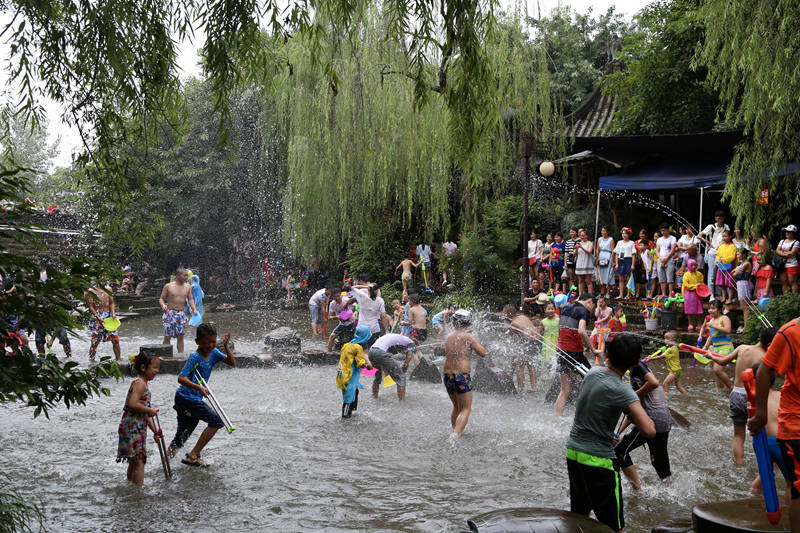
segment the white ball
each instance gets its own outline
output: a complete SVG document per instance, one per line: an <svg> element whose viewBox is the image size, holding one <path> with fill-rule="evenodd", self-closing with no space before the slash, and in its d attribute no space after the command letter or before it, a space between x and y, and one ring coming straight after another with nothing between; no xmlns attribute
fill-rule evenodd
<svg viewBox="0 0 800 533"><path fill-rule="evenodd" d="M540 164L539 169L539 173L543 176L548 177L553 175L555 170L554 164L550 161L545 161Z"/></svg>

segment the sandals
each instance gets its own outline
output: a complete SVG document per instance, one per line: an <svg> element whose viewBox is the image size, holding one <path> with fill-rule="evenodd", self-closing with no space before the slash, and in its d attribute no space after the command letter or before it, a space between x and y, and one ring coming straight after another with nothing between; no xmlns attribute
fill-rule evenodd
<svg viewBox="0 0 800 533"><path fill-rule="evenodd" d="M181 460L182 463L189 466L198 467L209 467L210 465L206 462L201 459L199 455L193 456L187 453L184 459Z"/></svg>

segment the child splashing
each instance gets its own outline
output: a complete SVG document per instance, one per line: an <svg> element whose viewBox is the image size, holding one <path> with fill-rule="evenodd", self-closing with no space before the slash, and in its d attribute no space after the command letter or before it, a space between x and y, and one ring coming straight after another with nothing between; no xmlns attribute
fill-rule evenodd
<svg viewBox="0 0 800 533"><path fill-rule="evenodd" d="M342 391L343 402L342 407L342 418L350 418L353 411L357 409L358 389L362 388L360 382L361 368L372 369L371 364L365 359L363 346L371 339L372 335L367 326L361 325L356 328L355 335L351 342L344 344L341 350L336 379L338 389Z"/></svg>
<svg viewBox="0 0 800 533"><path fill-rule="evenodd" d="M209 390L198 382L197 373L201 375L204 381L208 381L214 366L221 361L230 366L235 366L236 361L233 353L229 347L230 333L225 334L223 344L226 354L222 354L217 348L217 332L213 325L204 322L197 327L196 338L197 350L189 356L178 378L179 386L175 394L174 407L177 413L177 426L176 434L168 449L169 458L173 457L190 436L201 420L208 423L192 450L180 461L188 466L208 467L207 463L200 458L200 453L219 429L225 426L217 413L203 401L203 397L209 394Z"/></svg>
<svg viewBox="0 0 800 533"><path fill-rule="evenodd" d="M147 385L158 374L160 366L160 359L152 357L145 353L141 353L134 359L134 364L138 377L130 385L118 430L119 438L117 462L128 462L127 480L137 485L142 485L144 478L144 469L147 455L146 448L147 426L153 431L155 440L162 438L161 432L156 432L152 418L158 412L150 406L151 394Z"/></svg>

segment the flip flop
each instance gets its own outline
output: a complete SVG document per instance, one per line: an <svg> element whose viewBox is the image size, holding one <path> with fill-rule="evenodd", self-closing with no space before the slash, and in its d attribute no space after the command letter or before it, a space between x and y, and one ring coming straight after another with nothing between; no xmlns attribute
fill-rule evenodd
<svg viewBox="0 0 800 533"><path fill-rule="evenodd" d="M181 460L182 463L189 466L198 467L209 467L210 465L206 462L201 459L199 455L193 457L187 453L184 459Z"/></svg>

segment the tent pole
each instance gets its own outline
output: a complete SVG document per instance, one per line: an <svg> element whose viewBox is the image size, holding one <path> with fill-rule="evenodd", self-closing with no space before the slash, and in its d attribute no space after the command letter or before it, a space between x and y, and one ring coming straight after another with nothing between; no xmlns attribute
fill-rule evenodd
<svg viewBox="0 0 800 533"><path fill-rule="evenodd" d="M597 205L596 210L595 229L594 240L595 244L597 242L598 232L599 219L600 201L600 196L601 190L602 189L598 188L597 195Z"/></svg>
<svg viewBox="0 0 800 533"><path fill-rule="evenodd" d="M697 234L702 231L703 227L702 225L703 209L703 197L704 187L700 187L700 198L699 217L698 226L695 234Z"/></svg>

